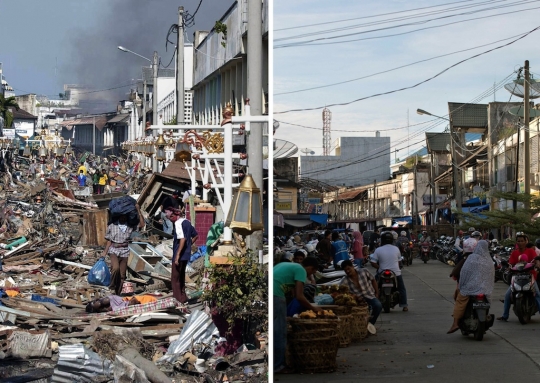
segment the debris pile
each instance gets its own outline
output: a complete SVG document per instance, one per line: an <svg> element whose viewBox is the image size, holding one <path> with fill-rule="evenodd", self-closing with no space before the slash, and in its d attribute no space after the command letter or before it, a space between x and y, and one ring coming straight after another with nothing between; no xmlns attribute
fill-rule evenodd
<svg viewBox="0 0 540 383"><path fill-rule="evenodd" d="M195 259L187 266L186 277L188 304L181 304L172 297L170 281L173 240L156 235L150 215L143 211L147 226L129 245L127 278L121 295L126 304L118 309L101 312L88 312L87 307L97 300L114 296L107 286L92 285L88 281L88 273L101 257L105 242L104 236L109 218L106 207L113 198L140 193L151 175L137 165L137 161L110 156L108 160L86 154L78 161L64 161L53 166L49 160L32 170L32 162L23 159L0 178L0 379L17 376L19 382L43 381L58 382L192 382L207 378L214 382L259 382L267 379L266 334L259 331L253 342L244 344L229 356L215 353L227 340L226 334L217 330L210 307L201 301L204 289L217 287L208 285L209 278L204 256ZM99 167L107 172L109 181L104 194L94 194L92 175ZM88 175L83 187L76 178L82 165ZM104 259L110 267L109 256Z"/></svg>

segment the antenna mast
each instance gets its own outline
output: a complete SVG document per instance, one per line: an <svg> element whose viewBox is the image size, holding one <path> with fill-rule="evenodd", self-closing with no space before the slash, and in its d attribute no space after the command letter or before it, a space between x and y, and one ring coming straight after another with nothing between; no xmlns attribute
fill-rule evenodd
<svg viewBox="0 0 540 383"><path fill-rule="evenodd" d="M322 112L323 124L323 154L324 156L328 156L330 155L331 147L331 111L327 108L325 107Z"/></svg>

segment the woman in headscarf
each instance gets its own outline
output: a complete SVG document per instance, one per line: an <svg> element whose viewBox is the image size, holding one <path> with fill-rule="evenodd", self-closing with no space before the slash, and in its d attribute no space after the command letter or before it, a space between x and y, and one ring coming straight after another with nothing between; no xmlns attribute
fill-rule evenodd
<svg viewBox="0 0 540 383"><path fill-rule="evenodd" d="M359 267L363 267L364 262L363 251L364 241L363 243L363 238L362 234L358 231L353 231L352 236L353 234L353 240L351 248L351 251L350 251L353 256L355 265Z"/></svg>
<svg viewBox="0 0 540 383"><path fill-rule="evenodd" d="M447 333L453 333L459 329L459 321L463 316L469 300L469 296L473 296L483 294L489 297L492 293L494 288L494 277L495 272L493 262L490 255L488 242L484 240L480 240L477 245L473 253L468 256L461 270L459 280L459 291L457 295L453 314L454 320L451 328Z"/></svg>

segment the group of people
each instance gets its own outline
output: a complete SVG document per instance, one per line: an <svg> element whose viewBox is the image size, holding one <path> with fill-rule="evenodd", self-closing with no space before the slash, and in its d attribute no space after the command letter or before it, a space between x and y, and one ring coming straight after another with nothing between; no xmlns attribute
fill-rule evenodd
<svg viewBox="0 0 540 383"><path fill-rule="evenodd" d="M129 245L132 240L135 231L143 229L146 224L142 213L138 204L135 206L139 219L137 225L133 226L128 223L128 218L127 214L123 214L113 217L112 221L107 227L105 237L107 242L103 252L103 256L109 256L111 265L111 281L109 286L110 292L120 297L126 277L128 257L130 253ZM191 256L192 245L197 241L198 234L195 228L185 216L184 209L178 210L179 216L174 218L174 223L171 220L173 237L173 251L171 277L171 283L174 297L181 303L185 303L189 300L186 291L186 281L185 274L187 265ZM103 302L101 301L87 307L87 310L97 310L103 306ZM104 305L108 308L116 309L115 302L119 302L118 299L109 297L110 305ZM138 304L133 302L130 304Z"/></svg>
<svg viewBox="0 0 540 383"><path fill-rule="evenodd" d="M483 294L490 299L494 289L495 277L494 263L489 250L489 242L483 238L481 233L471 228L468 236L465 240L461 231L454 247L462 251L462 256L450 275L457 281L457 286L454 294L455 302L453 313L453 323L447 333L451 334L459 330L459 322L465 312L470 296ZM514 266L519 262L534 263L536 269L540 269L540 238L534 244L530 242L528 236L522 232L517 232L516 237L516 245L508 260L510 267ZM508 321L511 304L511 286L505 293L503 314L496 319L503 322ZM536 292L540 291L537 279L537 270L531 270L536 284ZM537 308L540 310L540 293L535 295ZM462 243L457 242L461 238Z"/></svg>
<svg viewBox="0 0 540 383"><path fill-rule="evenodd" d="M383 232L380 237L380 246L375 249L369 261L371 265L376 271L374 276L365 266L367 262L362 236L360 232L353 232L351 242L349 246L337 232L326 231L323 238L316 245L319 258L328 262L332 261L335 267L339 264L345 275L338 283L348 287L350 293L365 300L370 307L371 311L369 322L375 324L383 308L379 298L378 277L383 270L392 270L396 275L400 297L399 305L403 311L408 311L406 290L401 271L401 253L395 243L394 235L390 232ZM308 256L307 251L303 249L298 249L291 260L286 259L274 266L273 272L274 288L273 292L274 308L273 316L274 330L274 373L287 373L289 369L285 368L285 357L287 325L286 320L287 316L291 314L291 305L296 304L298 311L305 310L311 310L316 312L321 310L314 302L315 281L313 276L318 271L319 261L316 257Z"/></svg>

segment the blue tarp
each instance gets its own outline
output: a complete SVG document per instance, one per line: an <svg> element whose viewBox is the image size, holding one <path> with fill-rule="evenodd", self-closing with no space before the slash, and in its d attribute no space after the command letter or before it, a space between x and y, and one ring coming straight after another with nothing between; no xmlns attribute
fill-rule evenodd
<svg viewBox="0 0 540 383"><path fill-rule="evenodd" d="M467 200L463 205L463 206L480 205L486 204L486 200L485 198L481 200L480 199L479 197L474 197L474 198Z"/></svg>
<svg viewBox="0 0 540 383"><path fill-rule="evenodd" d="M464 213L468 213L475 214L478 218L482 219L486 219L488 217L480 213L483 211L488 211L490 206L488 203L484 205L472 207L463 207L462 210Z"/></svg>
<svg viewBox="0 0 540 383"><path fill-rule="evenodd" d="M323 225L326 225L328 220L328 214L310 214L310 220Z"/></svg>

